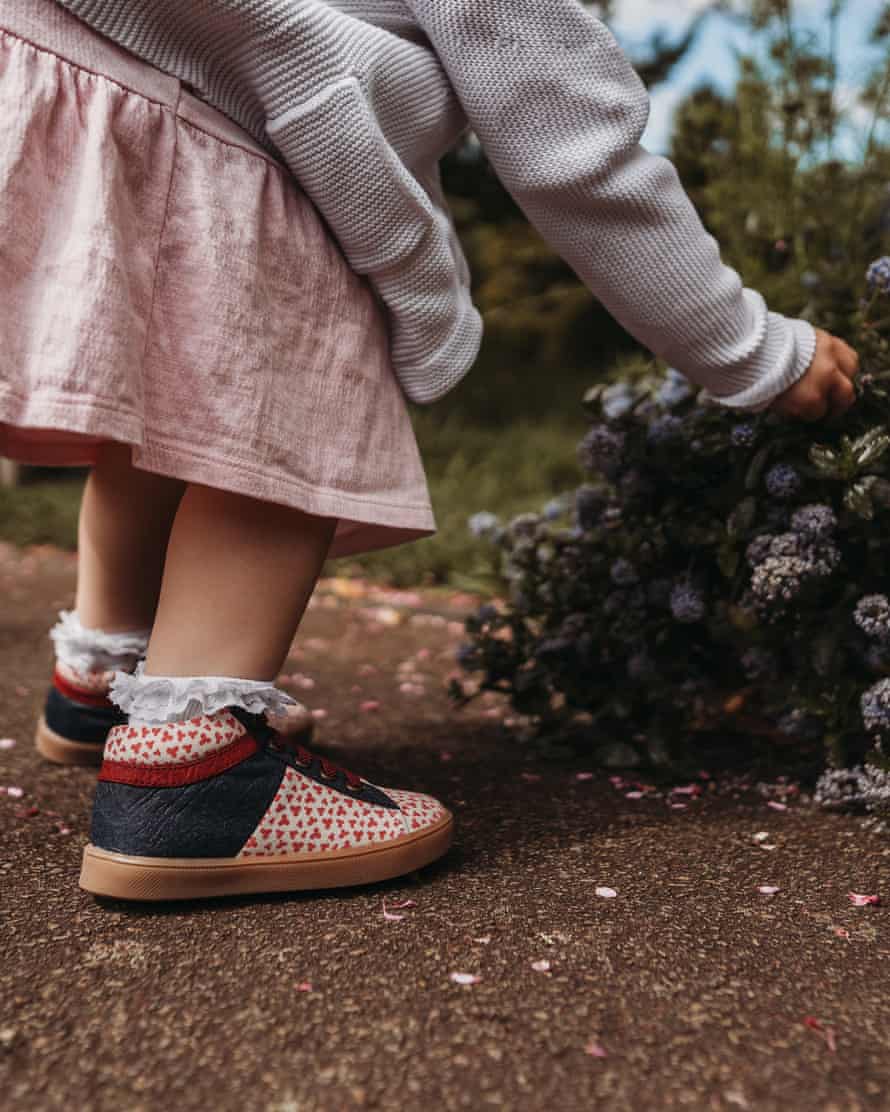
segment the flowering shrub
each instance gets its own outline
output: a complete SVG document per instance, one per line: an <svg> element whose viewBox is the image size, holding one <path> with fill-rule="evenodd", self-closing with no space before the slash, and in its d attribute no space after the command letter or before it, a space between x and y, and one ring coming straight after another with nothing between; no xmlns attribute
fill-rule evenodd
<svg viewBox="0 0 890 1112"><path fill-rule="evenodd" d="M584 400L592 423L577 452L590 481L540 514L525 513L505 524L489 513L476 513L470 526L500 549L509 598L505 606L487 604L467 621L468 639L458 656L467 678L452 685L455 699L466 702L482 691L502 692L526 727L540 736L582 735L594 742L605 763L665 762L678 755L692 728L743 708L780 737L824 744L833 769L869 759L823 782L823 797L890 803L881 743L890 732L890 590L887 555L890 534L890 346L873 320L890 293L890 258L869 268L870 295L860 306L854 339L862 360L855 405L841 421L808 425L771 414L743 415L703 401L680 374L648 368L634 379L593 388Z"/></svg>

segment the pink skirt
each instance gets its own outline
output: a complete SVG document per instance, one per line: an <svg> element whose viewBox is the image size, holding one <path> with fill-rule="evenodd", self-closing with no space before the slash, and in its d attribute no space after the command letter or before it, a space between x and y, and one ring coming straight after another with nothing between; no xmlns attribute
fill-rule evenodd
<svg viewBox="0 0 890 1112"><path fill-rule="evenodd" d="M109 42L50 0L4 0L0 16L0 455L36 464L89 465L102 441L129 443L134 467L339 519L331 556L352 554L416 539L436 531L426 480L403 394L391 369L387 317L367 280L353 272L321 217L286 168L233 122L170 77Z"/></svg>

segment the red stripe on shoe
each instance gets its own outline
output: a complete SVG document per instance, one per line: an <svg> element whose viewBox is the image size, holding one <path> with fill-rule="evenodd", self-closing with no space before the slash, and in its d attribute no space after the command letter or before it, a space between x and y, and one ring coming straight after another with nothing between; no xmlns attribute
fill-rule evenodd
<svg viewBox="0 0 890 1112"><path fill-rule="evenodd" d="M246 734L231 745L202 759L188 763L157 766L143 766L107 760L103 761L98 779L134 786L163 787L175 787L189 784L210 778L237 765L252 756L259 748L258 741Z"/></svg>
<svg viewBox="0 0 890 1112"><path fill-rule="evenodd" d="M53 683L56 689L65 697L79 704L99 708L112 708L114 705L108 697L95 692L77 687L66 680L56 671L53 677Z"/></svg>

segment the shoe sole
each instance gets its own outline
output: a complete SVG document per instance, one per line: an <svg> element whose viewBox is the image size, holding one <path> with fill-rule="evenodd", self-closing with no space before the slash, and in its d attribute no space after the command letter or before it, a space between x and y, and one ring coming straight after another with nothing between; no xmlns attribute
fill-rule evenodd
<svg viewBox="0 0 890 1112"><path fill-rule="evenodd" d="M45 719L41 714L36 730L35 744L39 753L48 761L63 765L99 766L102 762L104 746L100 744L79 742L68 739L56 733L47 726Z"/></svg>
<svg viewBox="0 0 890 1112"><path fill-rule="evenodd" d="M129 856L106 851L89 844L85 847L79 883L82 889L95 895L135 901L187 900L222 896L323 889L369 884L389 879L417 870L441 857L450 847L453 836L453 817L449 814L435 825L384 844L370 845L324 853L283 855L272 859L264 857L184 859Z"/></svg>

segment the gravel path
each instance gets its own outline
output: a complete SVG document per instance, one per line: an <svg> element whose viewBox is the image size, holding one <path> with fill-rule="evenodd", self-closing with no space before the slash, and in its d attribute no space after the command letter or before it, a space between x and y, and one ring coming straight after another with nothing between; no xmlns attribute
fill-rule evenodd
<svg viewBox="0 0 890 1112"><path fill-rule="evenodd" d="M46 629L73 592L74 560L47 550L22 557L0 548L0 736L16 742L0 749L3 933L0 972L0 1105L15 1110L160 1110L535 1109L890 1109L890 940L885 906L853 907L847 892L889 895L890 840L864 831L856 819L818 814L780 783L771 787L772 808L763 794L714 775L686 793L626 798L631 786L577 764L535 765L503 735L497 706L453 712L443 691L466 599L429 592L376 597L360 586L328 581L318 593L287 669L293 691L319 713L317 747L381 783L431 790L451 803L459 820L457 843L445 861L413 877L351 892L151 907L95 902L75 885L95 775L42 764L29 738L51 667ZM455 972L479 979L455 984Z"/></svg>

